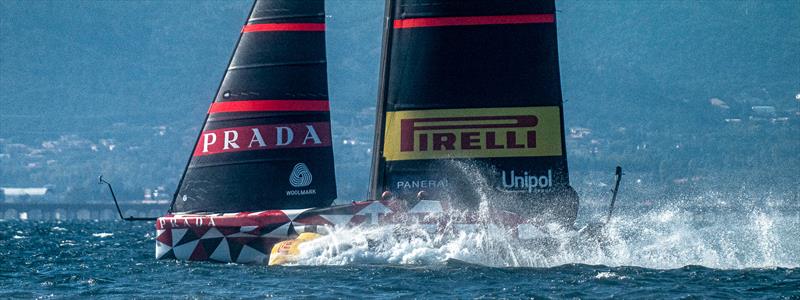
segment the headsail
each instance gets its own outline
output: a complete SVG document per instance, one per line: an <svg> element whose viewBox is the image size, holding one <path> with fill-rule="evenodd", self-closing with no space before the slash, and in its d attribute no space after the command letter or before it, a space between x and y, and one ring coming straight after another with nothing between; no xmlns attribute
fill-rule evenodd
<svg viewBox="0 0 800 300"><path fill-rule="evenodd" d="M171 211L178 212L196 211L219 212L233 212L314 207L330 205L336 196L327 87L325 44L325 17L323 0L257 0L243 29L223 80L210 109L174 198Z"/></svg>
<svg viewBox="0 0 800 300"><path fill-rule="evenodd" d="M376 197L386 190L406 199L424 189L430 197L443 198L451 197L467 204L475 204L480 196L477 191L484 177L491 189L490 196L509 208L540 212L548 209L563 218L574 219L577 209L577 197L569 182L565 145L554 4L553 0L529 1L506 0L388 0L375 145L371 196Z"/></svg>

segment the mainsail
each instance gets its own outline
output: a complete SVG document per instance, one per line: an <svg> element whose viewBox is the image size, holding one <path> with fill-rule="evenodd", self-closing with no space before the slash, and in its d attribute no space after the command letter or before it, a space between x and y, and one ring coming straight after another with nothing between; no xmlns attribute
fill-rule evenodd
<svg viewBox="0 0 800 300"><path fill-rule="evenodd" d="M171 212L235 212L329 206L336 197L327 85L324 0L257 0L244 27L224 77L215 97L173 200Z"/></svg>
<svg viewBox="0 0 800 300"><path fill-rule="evenodd" d="M483 197L490 196L500 207L531 212L548 210L562 218L573 219L577 211L577 196L570 186L565 148L562 101L559 70L554 1L482 0L388 0L387 4L375 145L371 195L376 198L387 190L398 198L412 198L423 190L430 198L451 198L472 207Z"/></svg>

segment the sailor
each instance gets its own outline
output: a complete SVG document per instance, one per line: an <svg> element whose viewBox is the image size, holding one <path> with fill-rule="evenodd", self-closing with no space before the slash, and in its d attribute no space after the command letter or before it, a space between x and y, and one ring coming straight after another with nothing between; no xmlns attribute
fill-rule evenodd
<svg viewBox="0 0 800 300"><path fill-rule="evenodd" d="M384 191L381 195L380 197L380 201L389 201L390 205L391 205L397 209L403 210L407 210L409 206L407 202L408 201L396 201L399 200L392 192L388 191Z"/></svg>

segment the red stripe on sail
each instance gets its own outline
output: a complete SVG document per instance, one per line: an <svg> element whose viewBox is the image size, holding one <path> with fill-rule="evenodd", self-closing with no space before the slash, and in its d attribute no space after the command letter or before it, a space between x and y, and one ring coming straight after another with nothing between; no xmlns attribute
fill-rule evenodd
<svg viewBox="0 0 800 300"><path fill-rule="evenodd" d="M244 26L242 30L243 33L250 32L281 31L325 31L325 23L271 23L269 24L249 24Z"/></svg>
<svg viewBox="0 0 800 300"><path fill-rule="evenodd" d="M399 29L407 28L430 27L455 26L493 25L506 24L522 24L545 23L554 23L555 19L554 14L529 14L525 15L511 15L489 16L448 17L428 18L415 18L396 20L394 22L394 28Z"/></svg>
<svg viewBox="0 0 800 300"><path fill-rule="evenodd" d="M245 101L214 102L209 109L208 114L232 112L254 112L277 111L329 111L329 100L247 100Z"/></svg>

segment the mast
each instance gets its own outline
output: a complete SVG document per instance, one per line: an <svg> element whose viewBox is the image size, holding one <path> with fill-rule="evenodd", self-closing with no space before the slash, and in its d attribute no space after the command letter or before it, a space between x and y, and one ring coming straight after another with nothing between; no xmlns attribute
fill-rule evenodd
<svg viewBox="0 0 800 300"><path fill-rule="evenodd" d="M325 49L325 17L323 0L256 0L243 28L223 79L211 106L173 200L171 211L234 212L328 206L336 197L327 84Z"/></svg>
<svg viewBox="0 0 800 300"><path fill-rule="evenodd" d="M370 187L368 199L378 199L383 191L380 187L383 187L383 170L385 166L385 160L383 156L384 125L385 119L385 109L384 104L387 97L388 74L390 65L392 33L393 31L394 0L386 0L382 44L380 76L380 80L378 88L378 99L376 107L376 118L370 178Z"/></svg>
<svg viewBox="0 0 800 300"><path fill-rule="evenodd" d="M564 138L563 111L558 56L554 1L480 0L388 0L387 5L376 127L371 196L376 197L383 191L389 191L401 198L411 198L422 190L433 198L457 200L467 207L473 207L483 198L497 199L497 205L510 209L535 212L550 211L570 218L577 213L577 196L570 186Z"/></svg>

